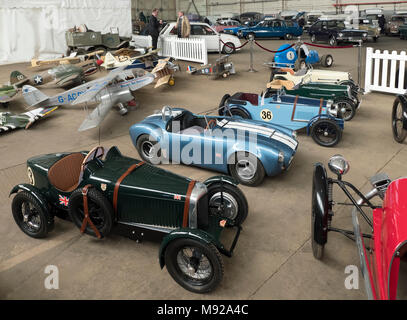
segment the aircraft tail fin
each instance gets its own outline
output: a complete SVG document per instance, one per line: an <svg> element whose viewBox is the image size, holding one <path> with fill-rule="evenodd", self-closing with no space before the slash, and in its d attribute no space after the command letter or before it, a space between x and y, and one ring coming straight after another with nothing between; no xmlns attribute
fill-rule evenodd
<svg viewBox="0 0 407 320"><path fill-rule="evenodd" d="M198 69L192 66L188 65L187 68L187 72L191 74L195 73L197 70Z"/></svg>
<svg viewBox="0 0 407 320"><path fill-rule="evenodd" d="M25 75L18 71L13 71L10 75L10 84L13 85L18 86L22 84L23 84L29 80Z"/></svg>
<svg viewBox="0 0 407 320"><path fill-rule="evenodd" d="M22 89L22 92L24 99L28 105L33 106L34 106L49 99L49 97L36 88L32 86L28 85L24 85Z"/></svg>

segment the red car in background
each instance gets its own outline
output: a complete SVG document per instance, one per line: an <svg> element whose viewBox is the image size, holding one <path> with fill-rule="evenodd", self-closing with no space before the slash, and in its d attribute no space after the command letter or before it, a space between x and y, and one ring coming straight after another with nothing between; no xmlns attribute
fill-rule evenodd
<svg viewBox="0 0 407 320"><path fill-rule="evenodd" d="M237 21L235 20L220 20L216 22L216 24L212 27L218 32L223 32L225 28L238 27L242 25Z"/></svg>
<svg viewBox="0 0 407 320"><path fill-rule="evenodd" d="M382 300L407 299L407 177L401 178L391 181L385 173L380 173L370 178L372 189L364 195L352 184L343 180L342 176L349 171L349 163L340 155L335 155L329 160L328 167L335 174L336 178L328 177L323 163L316 163L314 169L312 193L311 243L314 257L319 260L323 259L324 248L328 238L328 232L337 232L356 242L360 259L361 269L368 298ZM353 205L352 215L353 231L341 229L332 226L333 209L334 205ZM341 203L333 201L333 187L335 183L342 190L350 201L350 203ZM365 227L371 232L362 233L358 217L363 217ZM379 205L373 204L371 200L377 197L381 200ZM352 193L356 195L359 200L355 199Z"/></svg>

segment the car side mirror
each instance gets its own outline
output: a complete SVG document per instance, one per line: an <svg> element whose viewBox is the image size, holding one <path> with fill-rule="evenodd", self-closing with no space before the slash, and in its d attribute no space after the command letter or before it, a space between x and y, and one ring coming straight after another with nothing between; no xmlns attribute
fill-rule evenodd
<svg viewBox="0 0 407 320"><path fill-rule="evenodd" d="M332 156L329 161L328 164L329 169L340 178L340 177L348 172L350 168L349 163L342 155L337 154L337 155Z"/></svg>

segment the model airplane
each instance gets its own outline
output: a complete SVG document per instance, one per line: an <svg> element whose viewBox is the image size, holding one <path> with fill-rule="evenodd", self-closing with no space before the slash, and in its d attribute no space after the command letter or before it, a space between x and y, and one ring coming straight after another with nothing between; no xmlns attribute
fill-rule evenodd
<svg viewBox="0 0 407 320"><path fill-rule="evenodd" d="M15 114L10 112L0 112L0 133L1 133L19 128L23 128L28 129L34 122L56 110L59 107L52 107L50 108L39 108L23 113L19 114Z"/></svg>
<svg viewBox="0 0 407 320"><path fill-rule="evenodd" d="M187 66L187 72L191 74L200 74L211 75L215 78L222 77L226 78L227 77L231 74L236 74L235 69L233 63L228 61L228 55L224 55L216 60L216 62L215 67L211 64L204 65L198 68L191 66Z"/></svg>
<svg viewBox="0 0 407 320"><path fill-rule="evenodd" d="M145 54L141 55L136 51L131 52L128 48L126 51L120 49L114 53L108 52L106 53L103 64L100 65L108 70L124 66L128 66L128 68L135 68L150 69L156 66L160 58L158 54L159 49L153 50Z"/></svg>
<svg viewBox="0 0 407 320"><path fill-rule="evenodd" d="M159 87L164 84L168 84L168 85L172 86L175 84L174 73L180 69L178 65L170 61L170 57L165 59L160 59L155 67L151 72L151 73L155 75L156 79L156 83L155 88Z"/></svg>
<svg viewBox="0 0 407 320"><path fill-rule="evenodd" d="M19 86L26 84L37 86L46 84L53 86L60 86L60 87L75 83L82 83L86 77L98 71L98 67L97 62L89 60L74 65L68 64L62 64L56 67L50 69L41 73L35 75L31 78L27 78L25 75L18 71L13 71L10 76L10 82L12 85Z"/></svg>
<svg viewBox="0 0 407 320"><path fill-rule="evenodd" d="M127 108L122 104L127 104L134 100L133 92L149 84L154 81L154 75L142 69L136 69L126 70L122 67L112 71L106 76L81 85L51 97L49 97L34 87L26 85L22 88L23 96L27 104L31 106L40 106L73 105L90 102L90 103L97 102L100 104L85 118L78 131L82 131L97 127L106 116L109 110L116 105L119 107L119 112L123 115L127 113Z"/></svg>
<svg viewBox="0 0 407 320"><path fill-rule="evenodd" d="M77 55L76 51L69 56L67 57L56 58L58 59L44 60L32 59L31 62L31 67L35 68L36 67L40 67L48 65L63 64L73 64L78 63L82 61L84 61L96 56L104 54L104 50L98 50L93 52L82 55Z"/></svg>
<svg viewBox="0 0 407 320"><path fill-rule="evenodd" d="M1 104L5 107L9 106L8 105L8 102L12 100L15 95L17 94L18 90L15 86L3 85L5 86L0 86L0 104Z"/></svg>

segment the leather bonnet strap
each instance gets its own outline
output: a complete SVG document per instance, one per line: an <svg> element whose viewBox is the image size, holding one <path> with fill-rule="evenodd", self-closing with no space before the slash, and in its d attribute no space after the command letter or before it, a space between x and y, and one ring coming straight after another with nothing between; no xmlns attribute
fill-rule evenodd
<svg viewBox="0 0 407 320"><path fill-rule="evenodd" d="M146 162L142 161L141 162L134 164L129 167L126 172L125 171L116 182L114 189L113 200L113 206L115 213L117 213L117 209L118 193L120 185L125 178L132 172L137 168L145 164L145 163Z"/></svg>
<svg viewBox="0 0 407 320"><path fill-rule="evenodd" d="M92 187L93 186L89 184L85 186L84 186L82 190L83 199L84 213L84 217L80 231L81 233L85 233L84 232L88 223L92 229L95 233L98 239L102 239L102 236L91 220L89 216L88 201L88 196L87 198L88 190L88 189Z"/></svg>
<svg viewBox="0 0 407 320"><path fill-rule="evenodd" d="M192 191L196 183L197 182L193 180L189 183L186 195L184 207L183 222L182 226L185 228L188 227L189 214L189 210L190 198Z"/></svg>

